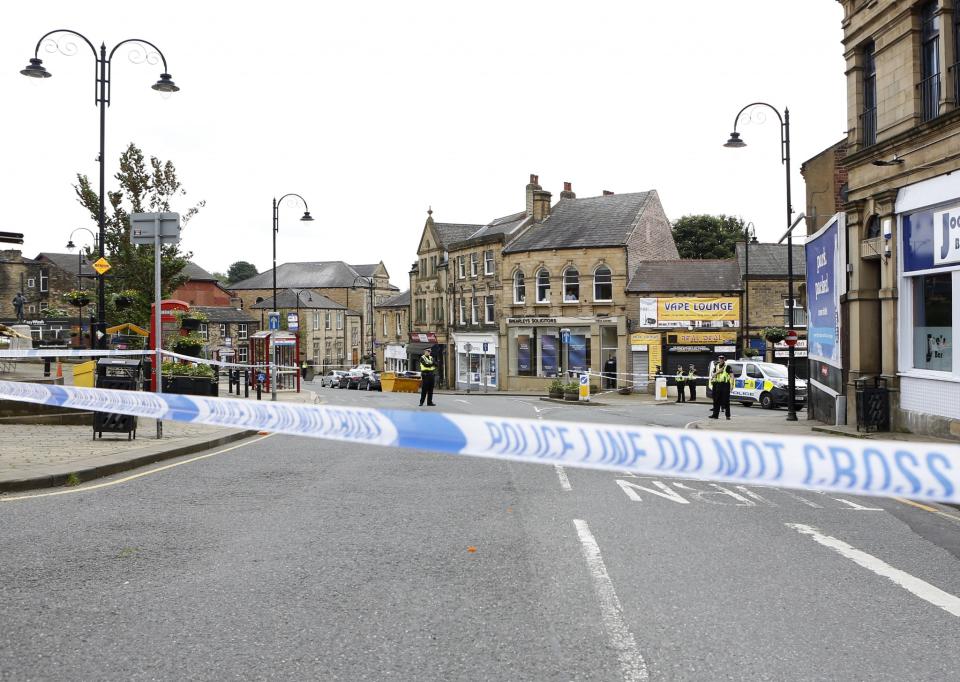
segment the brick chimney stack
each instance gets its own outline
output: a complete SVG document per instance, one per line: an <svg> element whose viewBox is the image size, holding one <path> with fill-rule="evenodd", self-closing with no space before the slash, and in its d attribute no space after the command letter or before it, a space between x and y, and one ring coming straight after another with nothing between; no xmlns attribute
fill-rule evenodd
<svg viewBox="0 0 960 682"><path fill-rule="evenodd" d="M526 200L525 209L527 217L530 217L534 215L534 192L542 189L538 182L538 175L534 174L530 174L530 180L526 187Z"/></svg>
<svg viewBox="0 0 960 682"><path fill-rule="evenodd" d="M560 199L576 199L576 194L572 190L572 183L565 181L563 190L560 194Z"/></svg>
<svg viewBox="0 0 960 682"><path fill-rule="evenodd" d="M611 196L615 194L613 191L605 190L603 190L603 196Z"/></svg>
<svg viewBox="0 0 960 682"><path fill-rule="evenodd" d="M552 194L548 191L539 189L533 191L533 211L532 215L535 222L543 222L550 214Z"/></svg>

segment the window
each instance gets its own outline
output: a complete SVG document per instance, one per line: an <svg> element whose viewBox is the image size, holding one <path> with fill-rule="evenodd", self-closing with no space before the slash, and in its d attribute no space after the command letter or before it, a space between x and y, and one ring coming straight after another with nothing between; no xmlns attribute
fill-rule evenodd
<svg viewBox="0 0 960 682"><path fill-rule="evenodd" d="M320 319L321 313L314 311L313 316L313 322L312 329L317 332L320 328Z"/></svg>
<svg viewBox="0 0 960 682"><path fill-rule="evenodd" d="M247 325L246 323L237 323L237 336L238 340L247 340L248 336Z"/></svg>
<svg viewBox="0 0 960 682"><path fill-rule="evenodd" d="M861 133L863 146L870 146L876 143L876 76L875 53L875 45L871 40L864 48L863 53L864 59L863 82L863 111L861 115Z"/></svg>
<svg viewBox="0 0 960 682"><path fill-rule="evenodd" d="M514 303L520 304L525 303L525 277L522 271L517 271L514 276L514 283L513 287L514 291Z"/></svg>
<svg viewBox="0 0 960 682"><path fill-rule="evenodd" d="M227 335L227 325L224 323L220 323L219 326L219 335L221 339L224 339Z"/></svg>
<svg viewBox="0 0 960 682"><path fill-rule="evenodd" d="M579 302L579 273L575 267L571 266L564 271L563 278L563 301L566 303L575 303Z"/></svg>
<svg viewBox="0 0 960 682"><path fill-rule="evenodd" d="M459 323L462 325L466 323L466 314L465 310L466 304L465 297L461 295L459 302Z"/></svg>
<svg viewBox="0 0 960 682"><path fill-rule="evenodd" d="M475 295L471 297L471 323L476 326L479 322L479 298Z"/></svg>
<svg viewBox="0 0 960 682"><path fill-rule="evenodd" d="M201 323L199 331L199 334L204 341L208 341L209 339L208 328L208 324L204 323Z"/></svg>
<svg viewBox="0 0 960 682"><path fill-rule="evenodd" d="M758 369L756 365L752 363L746 364L746 375L748 378L759 379L763 379L765 378L762 372Z"/></svg>
<svg viewBox="0 0 960 682"><path fill-rule="evenodd" d="M550 297L550 276L548 270L542 269L538 271L536 278L536 303L549 303Z"/></svg>
<svg viewBox="0 0 960 682"><path fill-rule="evenodd" d="M39 311L42 312L48 309L49 308L49 304L45 302L41 302L37 305L39 305Z"/></svg>
<svg viewBox="0 0 960 682"><path fill-rule="evenodd" d="M932 0L921 7L921 40L920 55L921 77L920 88L922 120L927 121L936 117L939 112L939 103L940 89L939 76L940 72L939 47L940 18L936 0Z"/></svg>
<svg viewBox="0 0 960 682"><path fill-rule="evenodd" d="M397 336L402 336L402 317L400 312L395 313L396 331Z"/></svg>
<svg viewBox="0 0 960 682"><path fill-rule="evenodd" d="M28 278L27 281L27 288L31 289L35 288L35 278Z"/></svg>
<svg viewBox="0 0 960 682"><path fill-rule="evenodd" d="M336 326L337 330L342 330L344 322L344 315L342 311L338 311L336 319Z"/></svg>
<svg viewBox="0 0 960 682"><path fill-rule="evenodd" d="M458 256L457 259L458 279L465 279L465 264L463 256Z"/></svg>
<svg viewBox="0 0 960 682"><path fill-rule="evenodd" d="M521 376L535 376L551 378L566 375L567 371L585 372L588 368L593 340L591 336L589 327L573 327L567 328L549 327L510 327L508 331L509 337L509 373Z"/></svg>
<svg viewBox="0 0 960 682"><path fill-rule="evenodd" d="M39 292L48 292L48 272L44 270L40 270L39 285Z"/></svg>
<svg viewBox="0 0 960 682"><path fill-rule="evenodd" d="M248 362L248 347L244 345L237 346L237 357L238 363L244 363Z"/></svg>
<svg viewBox="0 0 960 682"><path fill-rule="evenodd" d="M442 297L438 297L436 300L437 317L435 318L440 322L442 322L444 318L444 301Z"/></svg>
<svg viewBox="0 0 960 682"><path fill-rule="evenodd" d="M477 278L478 274L479 261L477 252L470 253L470 274L471 278Z"/></svg>
<svg viewBox="0 0 960 682"><path fill-rule="evenodd" d="M488 250L484 252L484 275L491 275L495 274L494 255L493 250Z"/></svg>
<svg viewBox="0 0 960 682"><path fill-rule="evenodd" d="M494 323L495 319L495 309L494 296L489 295L485 297L485 323L490 324Z"/></svg>
<svg viewBox="0 0 960 682"><path fill-rule="evenodd" d="M388 313L384 312L382 315L382 330L383 336L388 336Z"/></svg>
<svg viewBox="0 0 960 682"><path fill-rule="evenodd" d="M913 368L947 372L952 372L952 282L953 274L949 272L940 274L925 275L912 278L913 286Z"/></svg>
<svg viewBox="0 0 960 682"><path fill-rule="evenodd" d="M432 256L431 259L431 276L435 276L437 271L437 256Z"/></svg>
<svg viewBox="0 0 960 682"><path fill-rule="evenodd" d="M331 330L331 312L324 312L324 330Z"/></svg>
<svg viewBox="0 0 960 682"><path fill-rule="evenodd" d="M594 273L594 301L611 301L613 297L612 278L612 273L609 267L604 265L597 268Z"/></svg>
<svg viewBox="0 0 960 682"><path fill-rule="evenodd" d="M351 345L355 347L359 345L359 340L360 336L358 326L353 326L351 330Z"/></svg>

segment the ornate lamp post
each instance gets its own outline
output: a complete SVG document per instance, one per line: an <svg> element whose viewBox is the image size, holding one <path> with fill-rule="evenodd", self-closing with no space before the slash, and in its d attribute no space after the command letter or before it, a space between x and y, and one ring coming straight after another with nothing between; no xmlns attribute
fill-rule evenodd
<svg viewBox="0 0 960 682"><path fill-rule="evenodd" d="M745 250L745 265L744 284L745 306L744 333L744 344L745 350L750 348L750 328L749 305L749 248L750 244L756 244L757 240L753 223L749 222L744 228Z"/></svg>
<svg viewBox="0 0 960 682"><path fill-rule="evenodd" d="M105 240L105 134L106 108L110 105L111 87L112 59L118 48L128 43L135 44L129 55L131 62L156 65L158 60L162 62L163 70L158 81L150 87L160 92L171 93L179 91L168 71L165 56L154 44L142 39L126 39L116 44L108 54L105 44L101 44L99 53L90 40L78 32L67 29L57 29L43 35L37 43L34 56L20 73L24 76L41 79L49 78L52 74L42 65L42 60L38 57L41 46L49 53L57 51L69 57L76 53L78 46L69 38L61 45L52 35L67 34L82 39L90 48L95 60L95 105L99 107L100 136L98 160L99 164L99 202L98 212L99 242L98 253L100 258L104 258ZM96 333L91 329L92 343L101 348L106 347L105 292L103 275L98 275L98 316Z"/></svg>
<svg viewBox="0 0 960 682"><path fill-rule="evenodd" d="M70 233L66 247L69 251L77 247L72 240L73 235L78 231L84 231L91 235L93 242L93 250L97 252L98 246L98 238L92 231L87 228L81 227L75 229ZM81 275L83 260L83 250L78 248L77 290L83 291ZM82 346L82 330L83 308L81 305L78 310L78 346ZM95 341L91 333L91 348L95 348Z"/></svg>
<svg viewBox="0 0 960 682"><path fill-rule="evenodd" d="M370 320L371 342L370 354L372 371L376 369L375 340L375 322L374 297L375 279L371 277L356 276L351 289L358 289L358 282L365 286L368 290L368 294L370 302Z"/></svg>
<svg viewBox="0 0 960 682"><path fill-rule="evenodd" d="M785 167L786 181L787 253L788 275L788 325L792 329L794 325L793 253L792 244L792 215L790 161L789 110L785 107L783 115L773 106L764 102L754 102L743 107L735 117L733 131L724 146L730 148L743 148L747 144L741 140L737 128L741 115L756 107L765 107L775 113L780 123L781 143L781 161ZM797 421L795 402L795 393L796 385L794 347L790 345L788 353L788 404L787 421ZM758 119L761 123L765 118L758 115ZM750 120L751 114L746 117Z"/></svg>

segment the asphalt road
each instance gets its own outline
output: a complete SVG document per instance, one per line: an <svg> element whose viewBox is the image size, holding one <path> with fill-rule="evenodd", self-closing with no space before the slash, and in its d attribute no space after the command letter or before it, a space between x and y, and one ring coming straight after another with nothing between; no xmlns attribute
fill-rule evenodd
<svg viewBox="0 0 960 682"><path fill-rule="evenodd" d="M960 511L934 505L925 510L900 501L651 478L271 436L162 469L146 469L65 493L0 497L0 679L36 679L653 680L960 679L960 649L955 644L960 615ZM562 419L683 425L703 416L707 407L586 408L558 406L531 398L444 395L437 410ZM323 402L414 408L416 396L321 390Z"/></svg>

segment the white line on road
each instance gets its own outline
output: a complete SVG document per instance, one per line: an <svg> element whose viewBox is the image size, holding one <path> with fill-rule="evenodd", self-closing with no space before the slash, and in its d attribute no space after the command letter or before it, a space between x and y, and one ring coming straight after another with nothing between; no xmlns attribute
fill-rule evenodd
<svg viewBox="0 0 960 682"><path fill-rule="evenodd" d="M598 545L585 521L578 519L573 519L581 544L581 549L591 575L595 592L599 601L603 623L608 635L611 646L616 650L624 680L631 682L648 679L648 673L644 659L623 617L622 608L606 568Z"/></svg>
<svg viewBox="0 0 960 682"><path fill-rule="evenodd" d="M564 491L571 491L572 489L569 480L565 471L564 467L560 465L555 465L555 469L557 474L560 481L561 486Z"/></svg>
<svg viewBox="0 0 960 682"><path fill-rule="evenodd" d="M455 399L455 402L458 402L466 404L472 404L468 401L463 399Z"/></svg>
<svg viewBox="0 0 960 682"><path fill-rule="evenodd" d="M943 591L936 587L899 569L893 567L883 561L840 540L820 533L817 529L803 524L785 524L803 534L810 535L816 542L833 550L863 567L879 575L888 579L920 598L943 609L952 615L960 617L960 598Z"/></svg>

